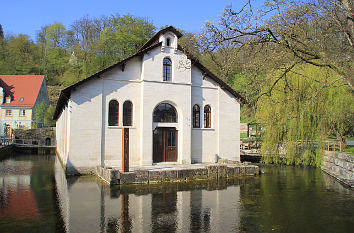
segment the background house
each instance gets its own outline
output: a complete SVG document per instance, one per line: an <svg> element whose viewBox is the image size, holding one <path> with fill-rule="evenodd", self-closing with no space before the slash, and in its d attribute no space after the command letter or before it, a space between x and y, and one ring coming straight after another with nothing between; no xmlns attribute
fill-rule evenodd
<svg viewBox="0 0 354 233"><path fill-rule="evenodd" d="M46 83L44 75L0 75L0 135L3 135L11 129L30 129L34 127L42 127L44 122L36 122L34 119L34 110L38 104L39 104L43 101L49 104L49 101Z"/></svg>

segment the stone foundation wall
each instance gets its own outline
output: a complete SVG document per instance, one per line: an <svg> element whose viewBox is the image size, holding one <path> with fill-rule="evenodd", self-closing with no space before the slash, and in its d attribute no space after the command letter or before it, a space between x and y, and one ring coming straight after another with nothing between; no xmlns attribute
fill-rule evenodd
<svg viewBox="0 0 354 233"><path fill-rule="evenodd" d="M8 146L0 147L0 161L8 158L12 154L14 150L14 146L12 145L6 145Z"/></svg>
<svg viewBox="0 0 354 233"><path fill-rule="evenodd" d="M51 127L49 128L29 129L25 130L19 129L15 129L14 132L15 143L22 144L31 144L40 145L55 146L56 144L55 127Z"/></svg>
<svg viewBox="0 0 354 233"><path fill-rule="evenodd" d="M168 182L183 181L190 181L212 179L228 179L241 176L255 176L259 174L259 167L254 165L245 164L237 165L227 164L229 165L217 164L215 165L207 165L202 168L167 169L155 170L137 170L130 172L120 173L119 170L109 168L97 167L96 170L96 174L107 183L111 185L122 184L154 183Z"/></svg>
<svg viewBox="0 0 354 233"><path fill-rule="evenodd" d="M326 151L325 154L323 163L322 168L323 171L334 177L347 185L351 186L349 187L354 187L354 156L352 155L341 153L340 152Z"/></svg>

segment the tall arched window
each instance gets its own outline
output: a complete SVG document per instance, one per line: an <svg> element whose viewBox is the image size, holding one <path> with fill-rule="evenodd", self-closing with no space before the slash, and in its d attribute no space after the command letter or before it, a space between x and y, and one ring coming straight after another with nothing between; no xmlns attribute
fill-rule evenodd
<svg viewBox="0 0 354 233"><path fill-rule="evenodd" d="M166 40L166 46L169 47L171 43L171 39L168 37Z"/></svg>
<svg viewBox="0 0 354 233"><path fill-rule="evenodd" d="M204 128L211 128L211 107L208 105L207 104L204 108Z"/></svg>
<svg viewBox="0 0 354 233"><path fill-rule="evenodd" d="M133 108L132 102L128 101L125 101L123 105L123 126L132 126L132 106Z"/></svg>
<svg viewBox="0 0 354 233"><path fill-rule="evenodd" d="M109 126L118 126L119 112L119 104L117 100L111 100L109 103L108 123Z"/></svg>
<svg viewBox="0 0 354 233"><path fill-rule="evenodd" d="M193 128L200 128L200 108L196 103L193 107Z"/></svg>
<svg viewBox="0 0 354 233"><path fill-rule="evenodd" d="M164 58L163 61L163 81L171 81L171 73L172 73L171 71L172 63L170 59L168 58Z"/></svg>
<svg viewBox="0 0 354 233"><path fill-rule="evenodd" d="M162 103L155 108L153 114L153 121L156 122L177 123L177 113L175 108L171 105L166 103Z"/></svg>

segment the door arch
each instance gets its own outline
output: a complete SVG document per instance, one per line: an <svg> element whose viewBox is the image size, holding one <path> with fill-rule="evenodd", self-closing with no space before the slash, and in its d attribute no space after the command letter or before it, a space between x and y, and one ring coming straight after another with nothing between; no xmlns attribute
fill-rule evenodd
<svg viewBox="0 0 354 233"><path fill-rule="evenodd" d="M161 103L155 107L153 114L153 123L159 123L158 127L153 130L153 163L164 162L177 162L178 156L178 132L176 127L172 127L167 123L177 123L178 119L178 114L176 108L172 105L168 103Z"/></svg>

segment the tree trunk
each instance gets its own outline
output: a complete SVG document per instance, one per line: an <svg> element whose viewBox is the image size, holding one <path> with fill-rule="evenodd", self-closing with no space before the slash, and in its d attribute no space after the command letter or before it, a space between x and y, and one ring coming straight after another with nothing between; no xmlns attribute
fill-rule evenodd
<svg viewBox="0 0 354 233"><path fill-rule="evenodd" d="M334 127L334 131L336 135L337 140L339 141L341 150L345 149L346 147L346 145L345 136L342 135L337 128L338 127Z"/></svg>

